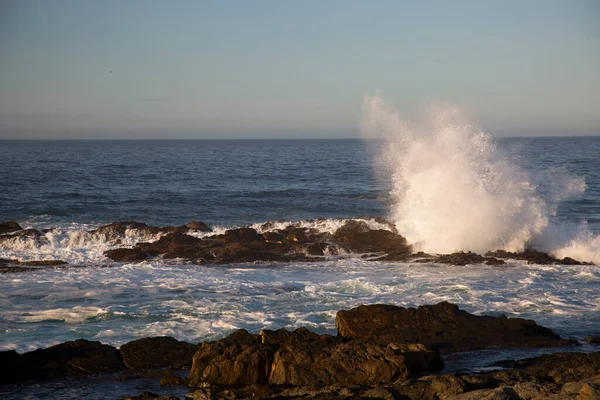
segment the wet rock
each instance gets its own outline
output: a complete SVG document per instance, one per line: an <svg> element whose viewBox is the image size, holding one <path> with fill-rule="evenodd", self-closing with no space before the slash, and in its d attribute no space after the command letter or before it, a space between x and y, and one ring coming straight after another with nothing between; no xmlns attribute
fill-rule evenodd
<svg viewBox="0 0 600 400"><path fill-rule="evenodd" d="M200 221L192 221L183 226L189 230L190 230L202 232L212 232L212 229L206 224Z"/></svg>
<svg viewBox="0 0 600 400"><path fill-rule="evenodd" d="M486 256L502 259L508 259L523 260L528 262L528 264L538 264L543 265L554 264L575 265L592 264L587 262L581 262L568 257L562 259L558 259L546 253L533 250L529 250L519 253L509 252L502 250L497 250L486 253Z"/></svg>
<svg viewBox="0 0 600 400"><path fill-rule="evenodd" d="M165 368L182 369L189 369L192 364L192 358L199 347L198 345L176 340L173 337L156 337L144 338L132 341L122 345L119 350L126 367L133 370L141 370Z"/></svg>
<svg viewBox="0 0 600 400"><path fill-rule="evenodd" d="M6 221L8 222L4 222L0 223L0 234L10 233L16 231L23 230L23 228L15 221Z"/></svg>
<svg viewBox="0 0 600 400"><path fill-rule="evenodd" d="M136 247L154 256L162 255L164 259L182 258L191 259L200 259L207 260L212 259L212 254L202 246L203 240L181 232L172 232L163 236L157 241L150 243L138 243Z"/></svg>
<svg viewBox="0 0 600 400"><path fill-rule="evenodd" d="M586 354L582 353L557 353L534 358L527 359L516 361L506 361L495 364L500 366L520 369L522 373L540 380L547 380L562 385L566 383L594 377L600 374L600 352Z"/></svg>
<svg viewBox="0 0 600 400"><path fill-rule="evenodd" d="M36 229L26 229L24 230L16 231L4 234L0 234L0 243L17 240L28 240L33 241L33 245L40 245L44 241L44 237L40 231Z"/></svg>
<svg viewBox="0 0 600 400"><path fill-rule="evenodd" d="M591 337L586 337L584 340L589 343L592 344L600 344L600 336L593 336Z"/></svg>
<svg viewBox="0 0 600 400"><path fill-rule="evenodd" d="M89 232L92 233L103 235L106 239L110 241L118 239L123 237L126 235L126 231L130 230L134 230L142 232L153 235L161 232L161 228L150 226L144 223L139 222L135 221L118 221L100 227Z"/></svg>
<svg viewBox="0 0 600 400"><path fill-rule="evenodd" d="M504 260L491 257L485 257L475 253L469 252L455 252L457 253L445 254L433 257L429 256L430 257L421 258L414 261L421 263L432 263L447 264L459 266L463 266L471 264L475 264L500 265L505 264Z"/></svg>
<svg viewBox="0 0 600 400"><path fill-rule="evenodd" d="M318 243L313 243L307 246L306 250L308 255L314 255L321 256L325 254L325 250L327 250L328 246L326 243L320 242L316 242Z"/></svg>
<svg viewBox="0 0 600 400"><path fill-rule="evenodd" d="M534 321L516 318L476 316L460 309L455 305L445 302L436 305L407 308L388 305L363 305L348 311L338 311L336 319L336 325L340 336L351 339L371 340L380 343L400 342L411 343L423 343L444 352L480 349L492 346L503 348L510 347L534 347L576 345L577 341L563 340L551 330L536 324Z"/></svg>
<svg viewBox="0 0 600 400"><path fill-rule="evenodd" d="M151 392L145 391L138 394L140 395L134 396L130 396L122 398L121 400L179 400L179 397L167 395L161 395Z"/></svg>
<svg viewBox="0 0 600 400"><path fill-rule="evenodd" d="M57 266L64 265L68 264L68 263L62 260L36 260L32 261L29 261L21 262L21 264L28 266L42 267L45 266Z"/></svg>
<svg viewBox="0 0 600 400"><path fill-rule="evenodd" d="M146 260L150 258L150 255L148 253L137 248L120 248L108 250L103 253L106 257L114 261L121 262L141 262Z"/></svg>
<svg viewBox="0 0 600 400"><path fill-rule="evenodd" d="M259 242L264 242L265 240L255 229L251 228L240 228L238 229L231 229L226 231L222 236L222 241L227 243L232 242L242 243Z"/></svg>
<svg viewBox="0 0 600 400"><path fill-rule="evenodd" d="M174 386L187 385L189 380L188 379L188 378L176 376L171 374L168 374L163 376L160 380L160 385L163 386Z"/></svg>
<svg viewBox="0 0 600 400"><path fill-rule="evenodd" d="M343 245L354 252L362 253L373 252L396 253L406 253L410 254L411 248L407 243L405 238L392 232L385 230L371 230L364 221L348 220L344 225L337 229L331 239Z"/></svg>
<svg viewBox="0 0 600 400"><path fill-rule="evenodd" d="M26 353L15 357L14 352L3 356L11 358L12 382L18 381L46 379L64 377L76 377L80 378L97 374L112 373L120 371L124 368L117 350L111 346L96 342L79 339L80 340L66 342L55 346ZM5 379L5 374L0 379ZM4 381L3 383L12 383Z"/></svg>

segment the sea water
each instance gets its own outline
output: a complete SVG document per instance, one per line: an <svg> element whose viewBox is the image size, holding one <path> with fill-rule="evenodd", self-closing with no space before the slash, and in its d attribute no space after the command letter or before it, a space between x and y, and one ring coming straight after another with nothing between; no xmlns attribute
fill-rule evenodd
<svg viewBox="0 0 600 400"><path fill-rule="evenodd" d="M122 220L135 220L154 225L180 225L197 219L206 222L219 233L228 228L279 220L282 227L293 221L324 219L299 223L332 233L350 217L386 216L414 245L431 252L504 248L516 250L532 246L561 256L600 263L600 137L493 138L465 120L458 110L438 110L429 123L407 123L377 99L366 99L365 124L369 139L335 140L173 141L0 141L0 221L15 220L27 228L47 229L43 246L20 240L0 245L0 257L25 260L60 259L84 268L42 269L31 272L0 275L0 349L25 351L79 338L96 340L116 346L140 337L166 335L193 342L218 339L241 327L250 331L305 326L314 331L335 334L335 312L362 304L379 303L413 306L449 301L472 313L531 318L570 339L600 334L600 266L529 265L516 261L500 266L472 265L465 266L372 262L351 254L331 257L319 263L259 263L206 266L156 260L135 264L110 262L101 254L107 249L158 238L141 237L131 231L120 245L88 232L99 225Z"/></svg>

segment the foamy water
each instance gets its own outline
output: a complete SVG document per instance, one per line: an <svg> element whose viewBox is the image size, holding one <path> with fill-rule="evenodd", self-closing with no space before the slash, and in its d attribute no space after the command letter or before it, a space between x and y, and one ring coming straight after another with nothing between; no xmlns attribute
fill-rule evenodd
<svg viewBox="0 0 600 400"><path fill-rule="evenodd" d="M600 266L543 266L514 263L498 267L478 265L462 267L414 264L387 264L347 258L323 263L265 264L242 264L230 266L172 266L150 263L103 268L97 267L45 270L21 274L4 274L0 280L0 349L30 350L82 337L118 346L133 339L149 336L167 335L193 342L221 338L238 327L257 332L262 328L303 327L319 332L335 333L335 313L362 304L383 303L411 306L450 301L471 312L482 314L517 316L531 318L556 330L564 336L577 338L600 333Z"/></svg>
<svg viewBox="0 0 600 400"><path fill-rule="evenodd" d="M589 233L584 223L575 227L552 220L560 203L581 195L586 189L585 178L564 173L546 174L521 168L515 157L506 150L500 150L494 138L476 126L460 108L446 105L431 107L419 118L412 120L402 118L398 113L386 106L380 96L365 98L363 131L366 137L380 139L382 144L375 157L376 168L389 182L391 189L390 217L397 227L399 232L418 248L428 252L445 253L460 251L472 251L480 253L496 249L519 251L531 247L563 257L567 256L600 264L600 236ZM538 183L541 176L545 178L543 194Z"/></svg>

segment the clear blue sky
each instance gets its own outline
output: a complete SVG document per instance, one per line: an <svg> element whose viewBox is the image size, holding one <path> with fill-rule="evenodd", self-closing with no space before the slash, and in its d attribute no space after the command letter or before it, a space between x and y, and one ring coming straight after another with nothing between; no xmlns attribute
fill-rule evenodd
<svg viewBox="0 0 600 400"><path fill-rule="evenodd" d="M357 137L363 96L381 90L388 103L408 114L430 101L450 102L465 107L486 130L498 135L573 135L600 134L600 4L595 0L461 0L451 1L255 0L174 1L128 0L0 0L0 138L116 138Z"/></svg>

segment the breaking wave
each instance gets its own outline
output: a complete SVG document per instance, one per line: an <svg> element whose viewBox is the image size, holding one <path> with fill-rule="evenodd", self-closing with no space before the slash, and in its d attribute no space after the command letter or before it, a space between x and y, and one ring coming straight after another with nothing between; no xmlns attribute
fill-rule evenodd
<svg viewBox="0 0 600 400"><path fill-rule="evenodd" d="M516 163L513 155L499 148L491 135L478 128L460 108L447 105L431 106L420 119L407 120L385 105L381 96L366 97L363 104L363 133L365 137L379 139L381 144L375 158L376 169L391 187L390 221L394 222L399 232L418 248L427 252L447 253L461 250L482 253L496 249L519 251L529 248L550 252L561 257L567 256L596 263L600 263L600 237L592 235L584 225L576 226L555 223L552 219L560 202L579 195L586 190L585 180L565 174L553 174L553 181L540 186L539 177L527 172Z"/></svg>

